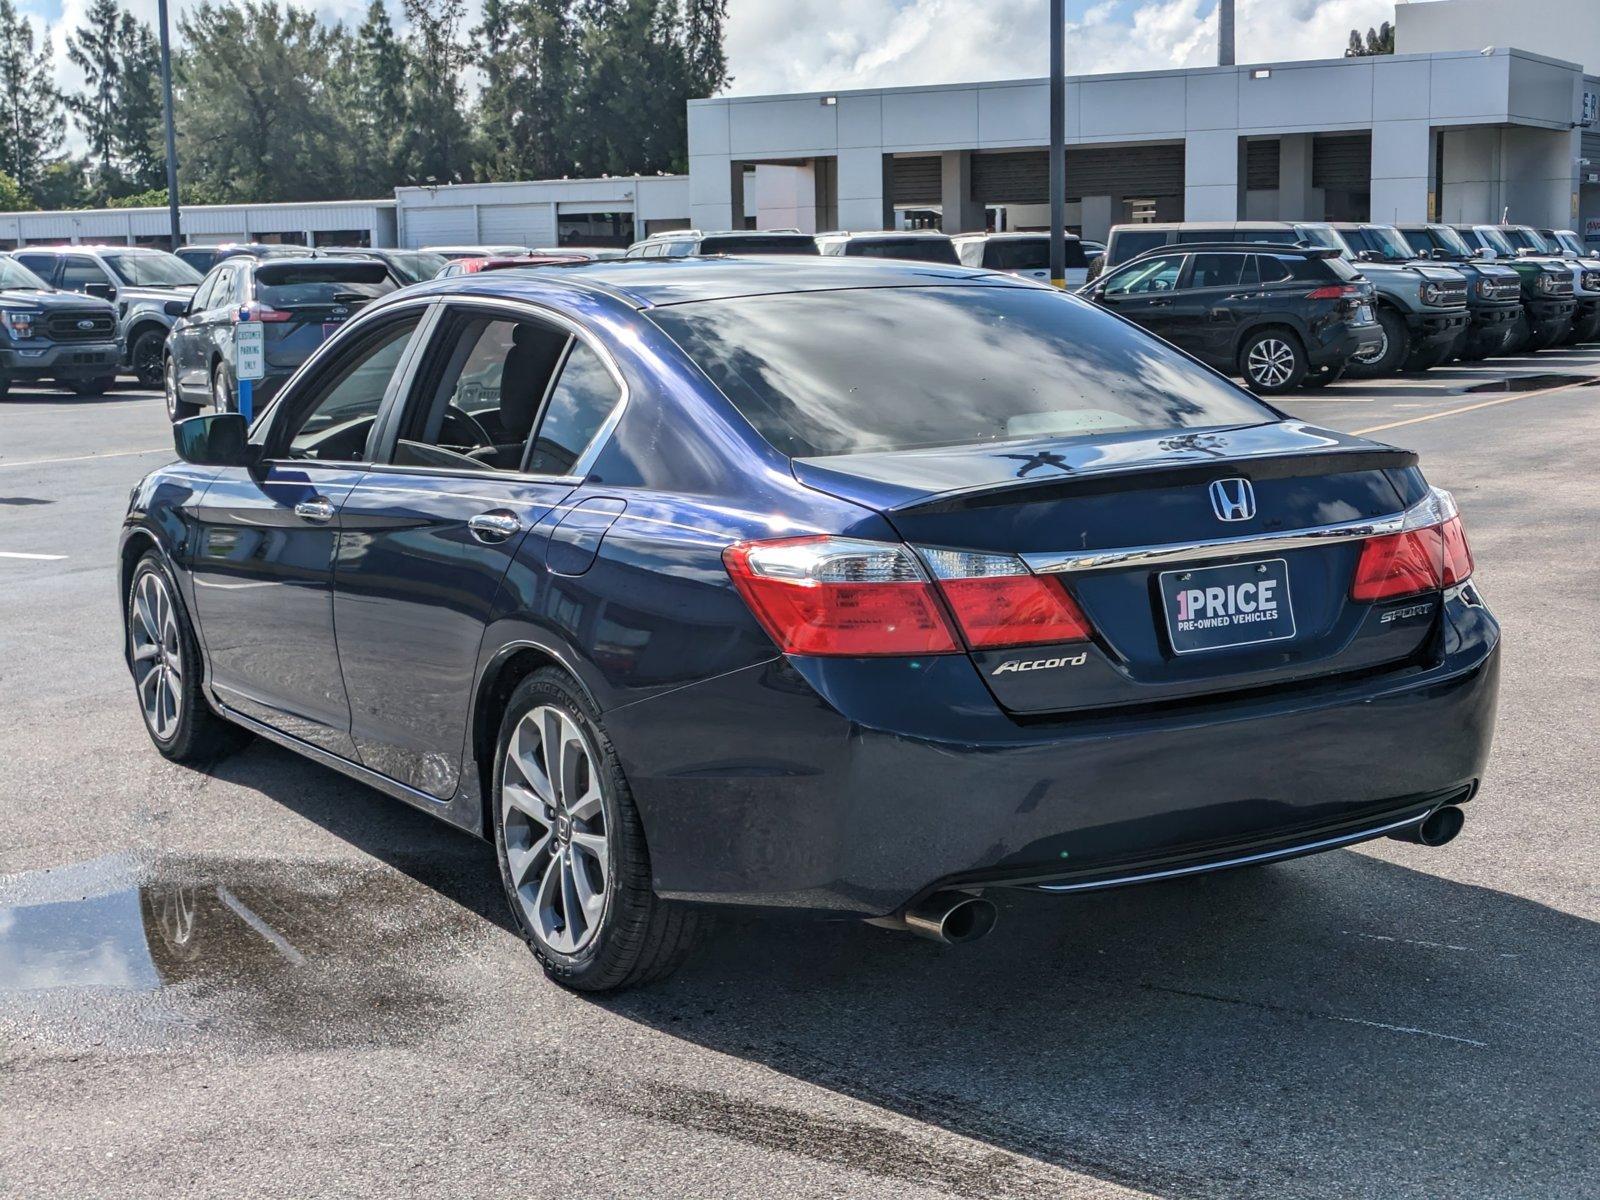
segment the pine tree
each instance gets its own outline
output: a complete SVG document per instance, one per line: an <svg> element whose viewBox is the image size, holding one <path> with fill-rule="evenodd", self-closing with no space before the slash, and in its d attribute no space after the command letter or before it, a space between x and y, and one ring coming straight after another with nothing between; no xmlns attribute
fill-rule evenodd
<svg viewBox="0 0 1600 1200"><path fill-rule="evenodd" d="M65 115L62 97L54 85L49 35L37 48L31 23L18 13L11 0L0 0L0 168L12 177L22 189L30 189L61 149L65 132Z"/></svg>
<svg viewBox="0 0 1600 1200"><path fill-rule="evenodd" d="M411 60L406 149L406 167L416 180L444 183L462 179L470 170L472 144L462 76L468 59L461 37L465 8L464 0L402 0L410 30L408 40Z"/></svg>
<svg viewBox="0 0 1600 1200"><path fill-rule="evenodd" d="M685 33L688 70L689 98L707 98L715 95L731 82L727 69L727 60L723 45L723 29L727 14L727 0L689 0L685 22Z"/></svg>
<svg viewBox="0 0 1600 1200"><path fill-rule="evenodd" d="M362 191L375 194L387 191L401 181L399 156L407 117L407 80L410 69L408 49L396 34L384 0L372 0L355 38L355 104L361 136L356 152L359 160L355 173Z"/></svg>
<svg viewBox="0 0 1600 1200"><path fill-rule="evenodd" d="M84 91L66 97L66 103L83 133L92 159L97 163L103 179L109 179L113 170L121 77L120 33L122 20L126 15L115 0L92 0L85 14L85 24L65 37L67 58L83 71L86 87Z"/></svg>
<svg viewBox="0 0 1600 1200"><path fill-rule="evenodd" d="M117 49L120 77L112 142L124 177L123 186L127 192L139 192L165 184L166 164L163 122L163 106L160 82L160 54L158 40L151 26L125 13L118 31Z"/></svg>

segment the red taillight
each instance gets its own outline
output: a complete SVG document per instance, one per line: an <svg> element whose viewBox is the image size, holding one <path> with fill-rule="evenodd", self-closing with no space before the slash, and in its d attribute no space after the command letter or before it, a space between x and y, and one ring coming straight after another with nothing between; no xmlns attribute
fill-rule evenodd
<svg viewBox="0 0 1600 1200"><path fill-rule="evenodd" d="M1087 640L1091 632L1089 623L1068 592L1057 580L1033 575L1016 556L932 549L921 552L971 648L978 649Z"/></svg>
<svg viewBox="0 0 1600 1200"><path fill-rule="evenodd" d="M724 564L739 593L784 653L819 656L874 656L954 653L959 649L931 585L907 547L892 544L819 536L732 545L723 552Z"/></svg>
<svg viewBox="0 0 1600 1200"><path fill-rule="evenodd" d="M1347 297L1354 297L1360 295L1360 289L1353 285L1330 285L1317 288L1310 292L1305 298L1315 300L1340 299Z"/></svg>
<svg viewBox="0 0 1600 1200"><path fill-rule="evenodd" d="M1398 533L1368 539L1363 543L1350 598L1361 603L1390 599L1453 586L1470 578L1474 567L1461 521L1448 492L1434 491L1432 523Z"/></svg>
<svg viewBox="0 0 1600 1200"><path fill-rule="evenodd" d="M285 322L291 320L291 314L253 301L253 303L241 306L235 313L235 322L248 321L271 322Z"/></svg>

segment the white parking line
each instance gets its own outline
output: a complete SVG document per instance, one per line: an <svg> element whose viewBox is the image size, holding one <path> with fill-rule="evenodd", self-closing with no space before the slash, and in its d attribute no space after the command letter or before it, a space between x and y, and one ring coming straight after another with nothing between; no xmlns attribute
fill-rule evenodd
<svg viewBox="0 0 1600 1200"><path fill-rule="evenodd" d="M0 461L0 468L33 466L86 461L163 453L171 455L173 451L171 446L156 448L110 453L16 461L10 462Z"/></svg>
<svg viewBox="0 0 1600 1200"><path fill-rule="evenodd" d="M69 556L62 555L16 552L0 552L0 558L9 559L44 561L54 561L63 560Z"/></svg>

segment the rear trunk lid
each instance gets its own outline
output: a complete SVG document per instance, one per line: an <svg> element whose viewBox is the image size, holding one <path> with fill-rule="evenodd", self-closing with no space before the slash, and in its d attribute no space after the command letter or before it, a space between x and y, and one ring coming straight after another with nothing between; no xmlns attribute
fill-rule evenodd
<svg viewBox="0 0 1600 1200"><path fill-rule="evenodd" d="M1411 453L1291 421L1242 428L1106 436L1091 443L1068 439L792 460L797 477L809 486L880 511L910 545L1014 555L1067 589L1094 629L1092 641L972 652L971 657L1002 706L1020 714L1049 715L1117 705L1158 704L1392 666L1416 658L1433 632L1438 596L1375 604L1350 600L1364 530L1425 500L1429 493Z"/></svg>

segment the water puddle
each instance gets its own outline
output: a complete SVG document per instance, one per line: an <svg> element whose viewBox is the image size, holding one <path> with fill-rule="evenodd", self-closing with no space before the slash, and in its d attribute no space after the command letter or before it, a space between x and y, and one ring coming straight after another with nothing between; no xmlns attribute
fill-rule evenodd
<svg viewBox="0 0 1600 1200"><path fill-rule="evenodd" d="M1600 377L1571 374L1545 373L1532 375L1514 376L1475 385L1463 389L1463 394L1498 394L1530 392L1568 386L1600 386Z"/></svg>
<svg viewBox="0 0 1600 1200"><path fill-rule="evenodd" d="M72 1041L91 1031L94 1041L191 1036L196 1030L245 1031L255 1040L322 1045L400 1036L449 1018L452 1005L449 963L470 952L494 928L479 912L476 892L466 905L394 869L268 862L165 860L152 864L117 857L0 879L0 1021L68 1032ZM483 871L476 857L462 865L463 878Z"/></svg>

